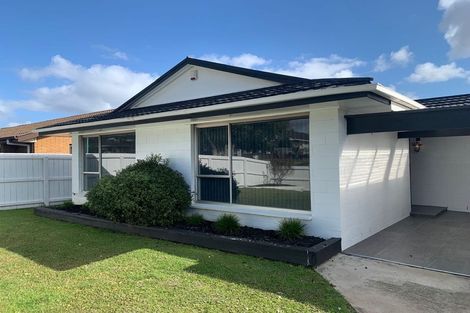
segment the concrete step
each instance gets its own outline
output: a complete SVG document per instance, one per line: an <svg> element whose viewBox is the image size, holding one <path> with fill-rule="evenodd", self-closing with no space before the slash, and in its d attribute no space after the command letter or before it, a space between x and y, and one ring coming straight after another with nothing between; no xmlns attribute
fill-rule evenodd
<svg viewBox="0 0 470 313"><path fill-rule="evenodd" d="M447 211L447 207L432 206L426 205L412 205L410 215L413 216L434 217L435 217Z"/></svg>

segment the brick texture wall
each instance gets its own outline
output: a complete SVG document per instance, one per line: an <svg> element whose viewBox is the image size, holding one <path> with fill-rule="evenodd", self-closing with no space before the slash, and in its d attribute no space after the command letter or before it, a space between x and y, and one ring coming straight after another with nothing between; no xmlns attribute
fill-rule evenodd
<svg viewBox="0 0 470 313"><path fill-rule="evenodd" d="M65 136L49 136L47 137L38 137L36 142L34 146L34 153L69 154L70 152L71 137Z"/></svg>

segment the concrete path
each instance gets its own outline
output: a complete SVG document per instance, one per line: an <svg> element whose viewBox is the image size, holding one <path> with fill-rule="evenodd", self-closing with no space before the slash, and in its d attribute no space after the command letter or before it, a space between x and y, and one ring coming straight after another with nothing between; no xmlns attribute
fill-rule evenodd
<svg viewBox="0 0 470 313"><path fill-rule="evenodd" d="M447 312L451 313L470 312L470 278L416 268L358 257L340 254L329 261L318 267L317 271L333 284L338 291L343 294L358 312L383 313L406 313L411 312L442 313Z"/></svg>

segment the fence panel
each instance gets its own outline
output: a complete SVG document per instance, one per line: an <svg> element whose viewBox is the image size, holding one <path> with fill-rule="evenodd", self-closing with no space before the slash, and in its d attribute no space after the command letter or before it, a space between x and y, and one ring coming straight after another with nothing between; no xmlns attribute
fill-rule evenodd
<svg viewBox="0 0 470 313"><path fill-rule="evenodd" d="M31 207L45 205L56 202L60 202L71 199L72 195L71 159L71 155L35 154L20 154L0 153L0 210L25 207Z"/></svg>

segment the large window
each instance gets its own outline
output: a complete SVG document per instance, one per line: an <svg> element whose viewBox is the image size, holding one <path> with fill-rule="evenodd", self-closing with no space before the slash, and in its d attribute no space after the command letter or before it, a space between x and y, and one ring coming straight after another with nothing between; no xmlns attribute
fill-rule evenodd
<svg viewBox="0 0 470 313"><path fill-rule="evenodd" d="M126 133L124 134L117 134L97 136L82 137L83 157L83 190L88 191L97 183L100 177L107 175L115 175L116 172L135 162L135 133Z"/></svg>
<svg viewBox="0 0 470 313"><path fill-rule="evenodd" d="M240 204L246 205L305 210L310 210L309 148L309 121L307 117L232 124L222 126L197 129L198 143L198 194L199 200Z"/></svg>

